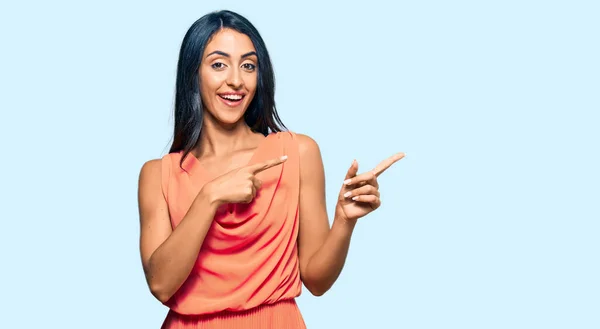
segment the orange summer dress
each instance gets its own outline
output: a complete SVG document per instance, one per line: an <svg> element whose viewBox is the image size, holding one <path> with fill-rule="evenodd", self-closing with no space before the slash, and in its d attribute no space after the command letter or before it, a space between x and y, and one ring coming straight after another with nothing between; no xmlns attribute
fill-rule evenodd
<svg viewBox="0 0 600 329"><path fill-rule="evenodd" d="M170 300L165 303L170 309L163 324L162 329L213 328L262 328L306 328L295 299L301 292L297 243L299 224L299 164L298 143L295 133L289 132L270 133L257 147L248 164L253 164L285 155L289 158L282 164L256 174L263 184L250 204L227 204L218 209L190 275ZM186 156L180 168L181 152L166 154L162 159L162 190L167 203L173 229L179 224L204 184L214 179L191 153Z"/></svg>

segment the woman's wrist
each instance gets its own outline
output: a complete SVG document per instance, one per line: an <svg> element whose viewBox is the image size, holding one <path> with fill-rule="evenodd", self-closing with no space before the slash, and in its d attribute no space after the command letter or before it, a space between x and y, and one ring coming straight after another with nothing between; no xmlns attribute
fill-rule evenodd
<svg viewBox="0 0 600 329"><path fill-rule="evenodd" d="M332 229L334 229L349 233L351 234L355 227L358 220L359 219L349 219L344 215L343 211L339 205L337 205L332 226Z"/></svg>
<svg viewBox="0 0 600 329"><path fill-rule="evenodd" d="M203 203L207 206L212 210L216 210L222 203L215 192L213 187L210 183L206 183L201 189L197 195L196 200Z"/></svg>

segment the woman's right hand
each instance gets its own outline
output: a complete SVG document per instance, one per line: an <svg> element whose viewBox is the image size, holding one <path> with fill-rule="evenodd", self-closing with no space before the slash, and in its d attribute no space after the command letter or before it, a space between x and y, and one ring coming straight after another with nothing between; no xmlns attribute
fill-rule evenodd
<svg viewBox="0 0 600 329"><path fill-rule="evenodd" d="M257 174L272 167L279 165L286 161L287 155L282 157L266 161L256 164L249 165L235 169L224 174L205 184L203 188L204 192L208 194L211 201L217 206L230 203L250 203L254 198L258 189L260 188L262 182L256 178Z"/></svg>

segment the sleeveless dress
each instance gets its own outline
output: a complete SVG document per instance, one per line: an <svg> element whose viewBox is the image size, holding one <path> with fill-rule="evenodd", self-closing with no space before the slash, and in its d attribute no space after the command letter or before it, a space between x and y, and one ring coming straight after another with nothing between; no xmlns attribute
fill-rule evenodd
<svg viewBox="0 0 600 329"><path fill-rule="evenodd" d="M282 164L258 173L256 177L263 182L252 202L248 204L226 204L218 209L189 276L175 294L165 303L170 309L163 324L162 329L184 328L262 328L306 328L294 298L300 295L302 284L300 279L297 243L299 224L299 165L298 142L295 134L289 131L270 134L263 139L253 154L248 164L253 164L285 155L289 158ZM199 161L191 154L186 156L180 168L181 152L166 154L162 159L162 190L167 203L173 229L180 223L203 185L215 178L203 168Z"/></svg>

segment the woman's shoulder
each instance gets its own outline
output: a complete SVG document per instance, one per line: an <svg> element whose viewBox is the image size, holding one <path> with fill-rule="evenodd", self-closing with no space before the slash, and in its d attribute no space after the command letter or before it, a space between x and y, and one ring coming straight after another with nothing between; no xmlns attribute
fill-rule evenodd
<svg viewBox="0 0 600 329"><path fill-rule="evenodd" d="M289 131L293 139L297 141L300 153L301 156L308 153L308 154L312 153L319 152L319 148L318 144L315 139L308 135L300 132Z"/></svg>
<svg viewBox="0 0 600 329"><path fill-rule="evenodd" d="M181 152L174 152L172 153L168 153L159 158L155 158L147 160L143 163L141 171L151 171L155 170L160 169L163 165L172 163L181 160Z"/></svg>
<svg viewBox="0 0 600 329"><path fill-rule="evenodd" d="M170 169L179 163L181 156L181 152L174 152L172 153L168 153L159 158L150 159L144 162L141 168L140 173L140 179L147 177L162 177L169 173Z"/></svg>
<svg viewBox="0 0 600 329"><path fill-rule="evenodd" d="M146 177L151 177L156 176L157 173L160 173L161 169L161 165L162 159L160 158L154 158L156 159L151 159L144 162L140 170L140 180L141 180Z"/></svg>
<svg viewBox="0 0 600 329"><path fill-rule="evenodd" d="M306 134L294 131L284 131L277 134L282 135L286 135L297 144L300 158L302 162L302 160L308 160L316 158L320 159L320 149L318 144L315 139L310 136Z"/></svg>

